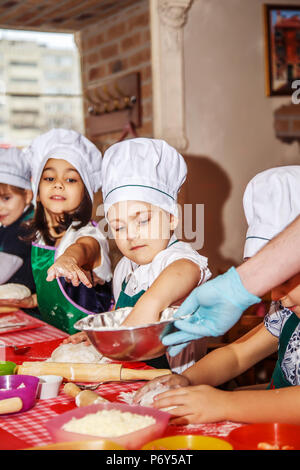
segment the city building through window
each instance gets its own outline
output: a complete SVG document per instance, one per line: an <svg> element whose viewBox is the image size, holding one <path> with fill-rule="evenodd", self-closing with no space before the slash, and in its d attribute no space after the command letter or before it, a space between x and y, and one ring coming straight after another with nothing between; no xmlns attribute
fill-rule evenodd
<svg viewBox="0 0 300 470"><path fill-rule="evenodd" d="M34 137L54 127L72 129L84 133L80 61L79 54L72 34L58 33L50 33L0 29L0 147L13 146L27 146Z"/></svg>

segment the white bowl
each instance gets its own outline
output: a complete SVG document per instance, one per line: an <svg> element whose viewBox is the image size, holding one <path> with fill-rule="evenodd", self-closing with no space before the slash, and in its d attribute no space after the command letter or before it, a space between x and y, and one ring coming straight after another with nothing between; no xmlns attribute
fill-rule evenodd
<svg viewBox="0 0 300 470"><path fill-rule="evenodd" d="M38 390L37 393L37 398L42 399L46 399L53 398L57 396L58 396L60 386L62 382L63 377L54 375L45 375L37 377L39 378Z"/></svg>

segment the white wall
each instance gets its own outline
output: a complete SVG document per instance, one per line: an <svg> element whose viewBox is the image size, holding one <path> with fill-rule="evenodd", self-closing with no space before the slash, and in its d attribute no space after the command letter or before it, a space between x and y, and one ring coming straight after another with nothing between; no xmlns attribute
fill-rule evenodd
<svg viewBox="0 0 300 470"><path fill-rule="evenodd" d="M230 180L231 191L224 204L222 212L224 236L220 251L225 258L231 258L238 263L242 260L244 238L247 226L244 216L242 202L243 192L248 181L257 173L271 167L292 164L300 164L299 148L297 143L287 145L276 139L273 126L273 114L275 109L291 101L287 97L267 97L265 93L265 69L262 0L194 0L188 15L188 20L184 30L185 101L187 136L190 143L186 153L199 157L205 157L219 165ZM279 4L299 4L298 0L279 0ZM200 185L202 175L198 175Z"/></svg>

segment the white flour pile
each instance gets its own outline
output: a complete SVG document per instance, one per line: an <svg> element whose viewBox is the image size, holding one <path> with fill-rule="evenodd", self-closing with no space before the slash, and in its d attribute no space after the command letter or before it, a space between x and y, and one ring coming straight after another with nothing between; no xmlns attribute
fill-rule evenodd
<svg viewBox="0 0 300 470"><path fill-rule="evenodd" d="M82 418L73 418L62 427L66 431L102 437L116 437L133 432L137 431L151 425L155 424L156 420L152 417L147 415L143 415L111 409L112 410L102 410L95 413L88 414Z"/></svg>

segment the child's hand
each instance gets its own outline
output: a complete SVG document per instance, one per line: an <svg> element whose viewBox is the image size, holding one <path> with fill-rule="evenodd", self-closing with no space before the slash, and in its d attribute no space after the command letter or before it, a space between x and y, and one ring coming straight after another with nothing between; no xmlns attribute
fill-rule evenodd
<svg viewBox="0 0 300 470"><path fill-rule="evenodd" d="M156 389L157 386L162 385L170 388L170 389L182 387L186 387L189 385L189 381L186 377L182 375L175 374L169 375L167 375L158 377L150 381L139 389L134 396L133 401L135 403L139 403L142 398L145 394L151 390Z"/></svg>
<svg viewBox="0 0 300 470"><path fill-rule="evenodd" d="M66 278L67 281L71 282L74 286L78 286L81 281L85 285L91 289L92 285L90 281L84 272L80 269L76 263L76 259L70 256L63 254L56 261L47 271L48 274L46 280L51 281L57 278L62 277Z"/></svg>
<svg viewBox="0 0 300 470"><path fill-rule="evenodd" d="M82 342L87 346L89 346L91 343L85 332L79 332L66 338L61 342L64 344L69 344L67 343L77 344Z"/></svg>
<svg viewBox="0 0 300 470"><path fill-rule="evenodd" d="M226 392L207 385L199 385L169 390L154 397L154 407L159 408L176 407L168 411L170 414L174 415L174 419L170 423L182 425L201 423L218 422L231 418L225 415L228 407L229 397L232 392Z"/></svg>
<svg viewBox="0 0 300 470"><path fill-rule="evenodd" d="M26 308L33 308L37 307L37 298L36 294L34 294L30 296L23 299L1 299L0 302L0 307L4 307L21 308L19 309Z"/></svg>

